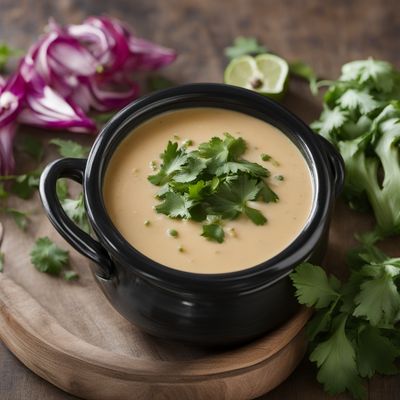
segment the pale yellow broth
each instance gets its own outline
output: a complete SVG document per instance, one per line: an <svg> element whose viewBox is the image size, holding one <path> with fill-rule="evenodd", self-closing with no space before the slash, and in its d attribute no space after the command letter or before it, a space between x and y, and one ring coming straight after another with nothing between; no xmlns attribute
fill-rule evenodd
<svg viewBox="0 0 400 400"><path fill-rule="evenodd" d="M137 127L118 147L111 159L106 171L103 191L106 208L114 225L131 245L146 256L166 266L179 270L197 273L224 273L247 269L271 258L287 247L299 234L307 222L312 207L313 185L309 169L304 158L296 146L279 130L266 122L239 112L216 108L190 108L165 113L153 118ZM224 131L243 138L249 146L242 158L261 164L272 172L267 182L279 197L279 203L252 202L252 206L262 211L268 222L262 226L257 226L244 216L224 223L225 241L221 244L209 241L200 235L202 231L201 223L183 220L174 220L155 211L153 207L160 202L154 197L159 188L148 181L147 177L152 174L151 161L158 160L169 140L179 137L181 143L187 139L193 140L195 147L215 136L223 137ZM279 166L261 160L261 153L267 153L279 162ZM176 229L179 233L177 239L168 235L168 229ZM283 175L284 181L275 180L275 175ZM235 235L230 234L230 228L234 229ZM145 220L151 222L145 227Z"/></svg>

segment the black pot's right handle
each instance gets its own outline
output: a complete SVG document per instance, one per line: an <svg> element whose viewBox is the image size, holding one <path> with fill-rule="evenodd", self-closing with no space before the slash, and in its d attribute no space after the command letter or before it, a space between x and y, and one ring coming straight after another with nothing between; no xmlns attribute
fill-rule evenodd
<svg viewBox="0 0 400 400"><path fill-rule="evenodd" d="M68 178L82 184L86 165L86 159L69 158L62 158L51 163L46 167L41 175L39 191L42 203L49 219L53 225L65 240L73 246L76 250L96 263L98 267L96 273L100 277L106 279L110 279L112 268L112 262L108 254L101 244L77 226L66 214L62 207L58 198L56 188L57 180L61 178Z"/></svg>
<svg viewBox="0 0 400 400"><path fill-rule="evenodd" d="M334 182L334 193L336 199L340 195L343 189L345 177L345 166L344 161L341 155L329 141L320 135L316 134L322 146L330 164L330 167Z"/></svg>

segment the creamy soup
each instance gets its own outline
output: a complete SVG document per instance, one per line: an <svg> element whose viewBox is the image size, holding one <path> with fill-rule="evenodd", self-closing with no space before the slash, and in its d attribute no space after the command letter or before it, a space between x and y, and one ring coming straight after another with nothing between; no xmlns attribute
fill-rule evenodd
<svg viewBox="0 0 400 400"><path fill-rule="evenodd" d="M166 266L184 271L199 273L223 273L241 270L254 266L278 254L296 238L306 223L312 207L313 186L309 168L298 148L279 130L266 122L239 112L215 108L191 108L164 113L138 126L117 148L108 165L104 182L104 194L105 206L114 225L131 245L146 256ZM224 220L225 239L223 243L212 242L201 236L201 223L185 220L172 219L165 215L156 213L154 206L161 202L154 197L159 188L148 181L147 177L154 173L151 162L158 159L169 140L191 140L195 146L217 136L222 138L225 131L236 137L240 136L248 143L243 159L261 164L270 170L271 176L266 180L279 197L279 201L275 203L252 202L252 207L259 209L268 220L265 225L259 226L242 216L234 220ZM278 162L267 162L260 160L263 153L270 155ZM172 237L169 233L172 228L178 232L178 237Z"/></svg>

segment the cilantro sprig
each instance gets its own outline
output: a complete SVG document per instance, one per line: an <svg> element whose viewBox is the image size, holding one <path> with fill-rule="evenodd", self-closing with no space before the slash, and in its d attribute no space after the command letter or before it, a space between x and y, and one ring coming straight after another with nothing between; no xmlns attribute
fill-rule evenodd
<svg viewBox="0 0 400 400"><path fill-rule="evenodd" d="M266 180L270 175L269 170L259 164L248 161L242 158L246 150L246 142L240 137L236 138L229 133L225 133L223 138L215 137L195 148L181 145L176 142L169 141L164 152L160 155L162 162L155 174L149 176L148 180L153 184L160 187L157 196L161 201L155 208L156 212L164 214L172 218L188 219L203 222L203 236L210 240L222 243L225 237L222 225L224 219L233 220L242 215L248 218L256 225L264 225L267 221L266 217L256 208L248 203L260 201L266 203L279 201L277 194L271 189Z"/></svg>
<svg viewBox="0 0 400 400"><path fill-rule="evenodd" d="M316 310L315 315L308 324L307 329L311 349L310 360L316 363L319 369L317 376L318 381L323 384L326 391L331 394L337 394L347 390L357 399L365 399L366 393L363 383L363 378L371 378L375 373L392 374L400 372L394 363L400 356L399 340L400 302L400 258L391 258L377 248L367 237L360 237L361 245L350 252L348 256L348 263L351 268L349 279L342 283L333 275L328 276L322 268L306 263L297 267L291 276L299 302Z"/></svg>

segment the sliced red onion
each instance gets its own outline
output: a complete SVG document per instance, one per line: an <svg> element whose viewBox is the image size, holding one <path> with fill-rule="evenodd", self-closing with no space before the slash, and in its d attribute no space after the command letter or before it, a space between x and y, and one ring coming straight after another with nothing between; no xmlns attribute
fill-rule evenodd
<svg viewBox="0 0 400 400"><path fill-rule="evenodd" d="M13 74L5 83L3 80L3 85L0 91L0 128L14 121L17 116L22 104L25 94L25 82L19 74Z"/></svg>
<svg viewBox="0 0 400 400"><path fill-rule="evenodd" d="M0 127L0 175L8 175L13 173L15 166L15 162L13 154L13 146L16 129L17 125L14 121L7 124Z"/></svg>

